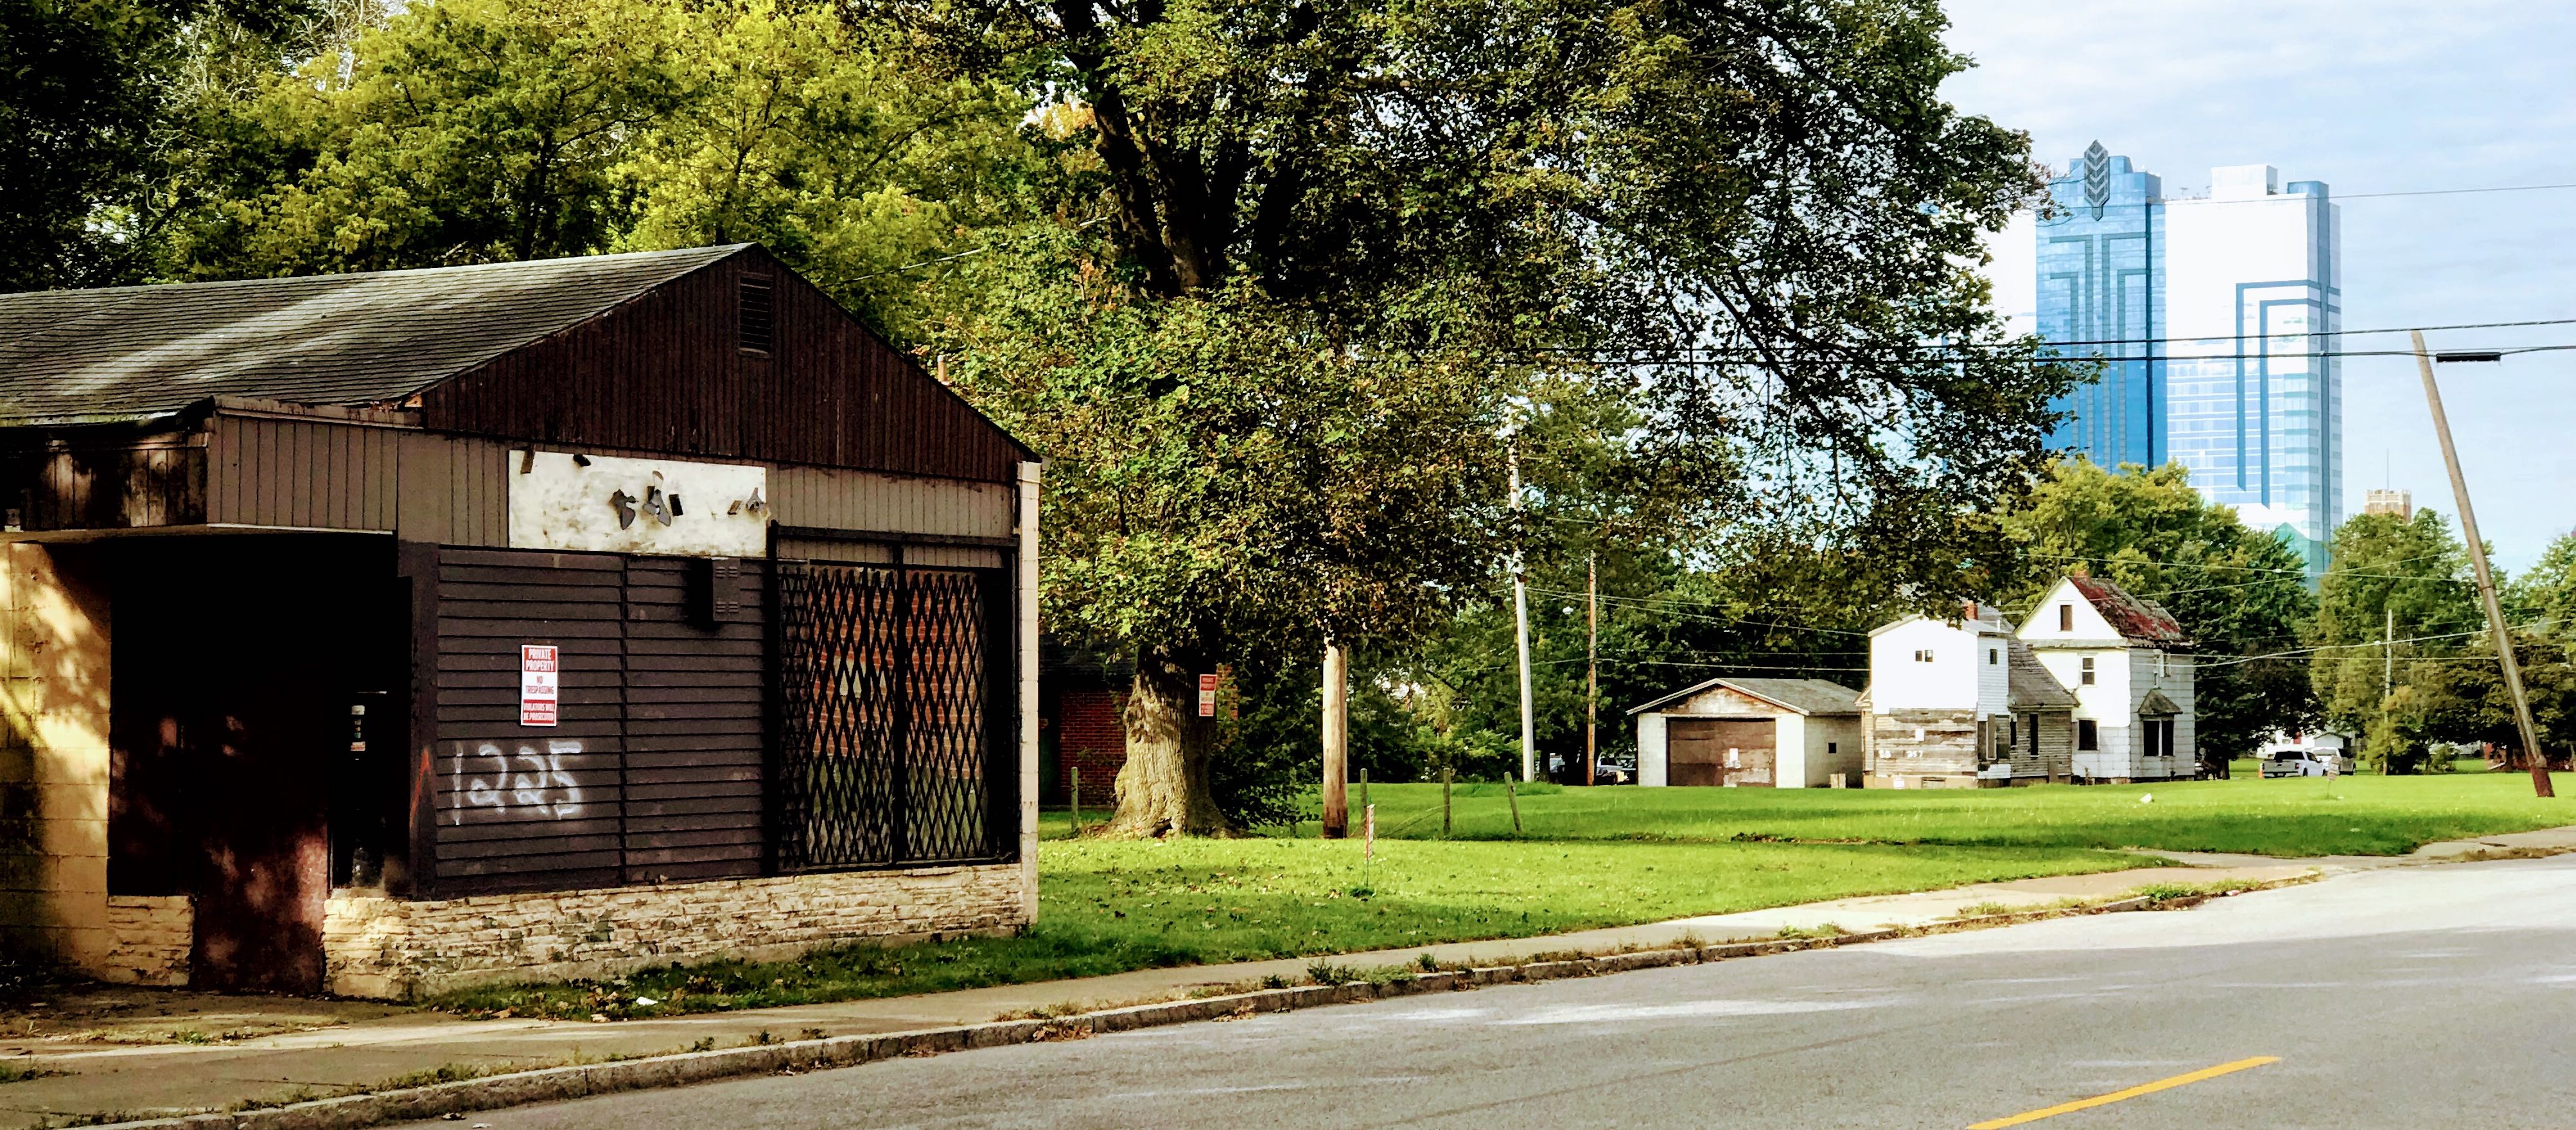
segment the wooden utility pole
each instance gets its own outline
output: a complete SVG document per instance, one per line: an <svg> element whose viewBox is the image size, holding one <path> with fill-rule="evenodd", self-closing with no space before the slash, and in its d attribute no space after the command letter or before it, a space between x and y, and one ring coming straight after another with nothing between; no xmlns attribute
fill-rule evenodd
<svg viewBox="0 0 2576 1130"><path fill-rule="evenodd" d="M1596 552L1587 556L1587 686L1584 773L1583 784L1588 786L1597 782L1597 718L1598 684L1597 675L1598 609L1597 558Z"/></svg>
<svg viewBox="0 0 2576 1130"><path fill-rule="evenodd" d="M2382 723L2385 739L2394 743L2393 726L2389 723L2390 705L2389 699L2393 691L2393 604L2386 603L2384 598ZM2384 775L2387 768L2387 758L2394 750L2382 749ZM2355 772L2361 767L2356 759Z"/></svg>
<svg viewBox="0 0 2576 1130"><path fill-rule="evenodd" d="M2517 728L2528 758L2537 797L2555 797L2545 754L2540 746L2510 634L2502 610L2438 388L2431 359L2420 331L2411 331L2413 345L2434 426L2449 475L2477 585L2514 710Z"/></svg>
<svg viewBox="0 0 2576 1130"><path fill-rule="evenodd" d="M1327 640L1322 661L1322 704L1321 739L1323 750L1323 804L1321 836L1330 839L1345 838L1348 833L1347 766L1348 678L1348 650L1338 641Z"/></svg>
<svg viewBox="0 0 2576 1130"><path fill-rule="evenodd" d="M1526 783L1535 779L1533 684L1525 564L1522 553L1516 543L1512 563L1520 708L1521 780ZM1508 457L1510 505L1516 516L1522 507L1516 444Z"/></svg>

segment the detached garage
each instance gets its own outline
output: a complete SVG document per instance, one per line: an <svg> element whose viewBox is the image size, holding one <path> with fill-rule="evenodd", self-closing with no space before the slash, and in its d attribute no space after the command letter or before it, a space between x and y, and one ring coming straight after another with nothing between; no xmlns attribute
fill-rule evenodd
<svg viewBox="0 0 2576 1130"><path fill-rule="evenodd" d="M1637 721L1640 784L1648 786L1823 787L1833 783L1834 774L1856 784L1863 765L1857 691L1825 680L1717 678L1689 687L1630 710Z"/></svg>

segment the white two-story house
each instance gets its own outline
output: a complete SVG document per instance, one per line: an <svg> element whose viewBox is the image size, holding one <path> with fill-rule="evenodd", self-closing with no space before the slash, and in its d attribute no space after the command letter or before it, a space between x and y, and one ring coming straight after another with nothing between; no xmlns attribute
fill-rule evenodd
<svg viewBox="0 0 2576 1130"><path fill-rule="evenodd" d="M2081 780L2120 782L2194 777L2196 770L2194 668L2185 634L2169 612L2107 580L2091 578L2080 571L2059 581L2036 605L2017 633L2051 675L2075 696L2073 772Z"/></svg>
<svg viewBox="0 0 2576 1130"><path fill-rule="evenodd" d="M2075 698L2057 684L2030 649L2015 638L2013 626L1994 608L1971 604L1951 621L1916 615L1878 628L1871 636L1871 683L1861 702L1866 782L1873 787L1918 788L1993 786L2069 779Z"/></svg>

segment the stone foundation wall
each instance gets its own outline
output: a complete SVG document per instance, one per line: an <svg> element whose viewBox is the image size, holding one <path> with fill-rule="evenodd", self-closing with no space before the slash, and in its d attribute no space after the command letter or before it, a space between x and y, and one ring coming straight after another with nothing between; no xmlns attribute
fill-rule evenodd
<svg viewBox="0 0 2576 1130"><path fill-rule="evenodd" d="M791 957L817 946L862 941L895 943L947 936L1009 932L1029 923L1023 867L1011 864L808 875L417 901L357 895L335 896L327 903L324 934L329 992L349 996L400 999L478 983L608 976L652 965L729 958L767 960Z"/></svg>
<svg viewBox="0 0 2576 1130"><path fill-rule="evenodd" d="M92 973L105 982L160 987L183 987L189 983L193 946L193 904L188 896L111 896L106 899L107 951Z"/></svg>

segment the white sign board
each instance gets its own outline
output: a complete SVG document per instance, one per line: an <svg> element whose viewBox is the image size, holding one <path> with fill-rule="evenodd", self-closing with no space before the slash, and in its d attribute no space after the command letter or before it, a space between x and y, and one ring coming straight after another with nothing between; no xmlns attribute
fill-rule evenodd
<svg viewBox="0 0 2576 1130"><path fill-rule="evenodd" d="M715 557L760 557L767 553L767 527L771 516L765 467L520 450L508 454L508 535L511 548Z"/></svg>
<svg viewBox="0 0 2576 1130"><path fill-rule="evenodd" d="M520 726L552 727L559 725L559 650L555 645L521 645Z"/></svg>

